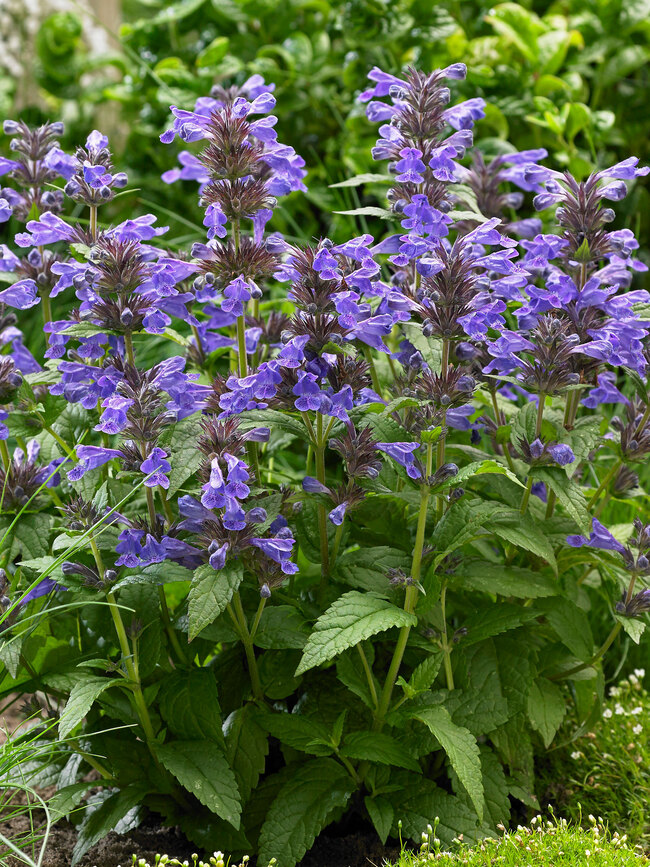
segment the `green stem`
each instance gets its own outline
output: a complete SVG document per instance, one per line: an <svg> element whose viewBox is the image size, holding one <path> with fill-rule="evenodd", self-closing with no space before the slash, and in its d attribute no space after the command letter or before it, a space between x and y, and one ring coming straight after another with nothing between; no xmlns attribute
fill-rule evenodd
<svg viewBox="0 0 650 867"><path fill-rule="evenodd" d="M267 600L266 597L261 597L260 601L250 632L250 636L251 640L253 640L257 632L259 625L264 609Z"/></svg>
<svg viewBox="0 0 650 867"><path fill-rule="evenodd" d="M76 454L60 436L55 432L51 426L44 425L44 429L52 436L61 447L70 459L76 462L77 458Z"/></svg>
<svg viewBox="0 0 650 867"><path fill-rule="evenodd" d="M637 438L643 431L646 425L650 419L650 402L649 402L643 415L636 429L634 434L634 438Z"/></svg>
<svg viewBox="0 0 650 867"><path fill-rule="evenodd" d="M89 209L90 213L90 233L93 240L96 240L97 236L97 205L90 205Z"/></svg>
<svg viewBox="0 0 650 867"><path fill-rule="evenodd" d="M588 502L587 507L588 510L593 507L603 491L607 488L622 464L622 460L618 459L606 475Z"/></svg>
<svg viewBox="0 0 650 867"><path fill-rule="evenodd" d="M236 592L233 597L233 604L235 621L238 623L240 635L244 647L251 680L251 685L254 697L258 700L264 700L259 673L252 640L248 627L239 592Z"/></svg>
<svg viewBox="0 0 650 867"><path fill-rule="evenodd" d="M236 325L237 333L238 369L240 378L245 378L248 373L247 355L245 341L245 326L244 315L242 315L237 317Z"/></svg>
<svg viewBox="0 0 650 867"><path fill-rule="evenodd" d="M546 394L541 391L538 396L538 401L536 421L535 434L536 439L540 437L542 428L544 407ZM533 482L533 477L529 474L525 490L522 499L520 507L520 512L523 516L526 513L531 493Z"/></svg>
<svg viewBox="0 0 650 867"><path fill-rule="evenodd" d="M325 505L318 504L318 515L321 561L321 578L319 588L319 599L322 601L326 587L326 581L329 570L329 545L327 527L327 514ZM325 464L324 460L325 448L325 439L323 435L323 415L319 412L316 416L317 427L315 453L317 478L321 484L325 485Z"/></svg>
<svg viewBox="0 0 650 867"><path fill-rule="evenodd" d="M113 593L108 591L106 597L114 624L127 673L137 713L154 760L159 764L152 745L155 740L155 735L142 690L140 680L134 664L133 656L117 601ZM100 578L103 579L104 573L104 567L102 557L94 537L92 535L89 540Z"/></svg>
<svg viewBox="0 0 650 867"><path fill-rule="evenodd" d="M131 366L135 367L135 360L132 336L131 332L126 332L124 335L125 349L127 360Z"/></svg>
<svg viewBox="0 0 650 867"><path fill-rule="evenodd" d="M559 673L550 677L551 682L567 678L590 667L598 661L607 651L618 635L622 628L622 624L619 620L615 625L599 650L588 662L583 663L568 670Z"/></svg>
<svg viewBox="0 0 650 867"><path fill-rule="evenodd" d="M444 667L447 685L447 688L451 691L455 689L454 683L453 672L450 659L451 653L451 648L449 644L446 616L446 598L447 584L444 582L441 592L441 614L443 625L443 641Z"/></svg>
<svg viewBox="0 0 650 867"><path fill-rule="evenodd" d="M171 644L181 664L186 665L188 661L180 643L177 635L172 623L164 588L161 584L157 586L164 627Z"/></svg>
<svg viewBox="0 0 650 867"><path fill-rule="evenodd" d="M338 554L343 533L344 525L344 519L336 530L334 539L332 556L331 561L331 566L333 567L336 561Z"/></svg>
<svg viewBox="0 0 650 867"><path fill-rule="evenodd" d="M415 544L411 567L411 577L412 583L406 588L404 606L404 610L408 613L414 613L417 600L424 543L426 529L427 511L430 495L430 488L425 482L421 487L421 493ZM389 707L393 689L407 644L411 627L403 626L400 632L378 705L372 730L379 731L383 727L384 719ZM426 478L430 477L432 470L433 454L432 443L427 443Z"/></svg>
<svg viewBox="0 0 650 867"><path fill-rule="evenodd" d="M49 294L47 290L44 290L39 293L41 298L43 315L44 326L52 321L52 316L50 299Z"/></svg>
<svg viewBox="0 0 650 867"><path fill-rule="evenodd" d="M6 475L8 475L11 463L11 461L8 450L5 440L0 440L0 452L5 470Z"/></svg>
<svg viewBox="0 0 650 867"><path fill-rule="evenodd" d="M369 366L369 370L374 391L381 396L381 389L371 349L368 345L364 345L364 355Z"/></svg>
<svg viewBox="0 0 650 867"><path fill-rule="evenodd" d="M161 486L157 486L158 491L165 515L170 526L174 523L174 516L164 488Z"/></svg>
<svg viewBox="0 0 650 867"><path fill-rule="evenodd" d="M356 645L356 646L359 653L366 676L369 688L375 708L376 710L378 706L378 697L371 668L369 664L361 643Z"/></svg>

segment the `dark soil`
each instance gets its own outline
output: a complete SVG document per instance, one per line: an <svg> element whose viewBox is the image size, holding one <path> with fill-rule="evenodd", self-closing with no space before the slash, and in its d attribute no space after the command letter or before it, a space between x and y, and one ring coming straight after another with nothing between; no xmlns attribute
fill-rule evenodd
<svg viewBox="0 0 650 867"><path fill-rule="evenodd" d="M161 827L152 821L125 835L111 833L90 850L80 863L78 867L130 867L133 853L153 864L156 853L164 853L181 861L188 860L191 864L191 855L198 848L175 829ZM299 867L376 867L382 867L387 860L397 860L400 847L390 846L383 847L375 834L357 832L340 836L325 833L319 837L312 849L301 862ZM69 867L76 838L76 830L70 823L60 822L52 829L42 867ZM11 838L29 831L29 820L25 817L19 817L6 822L0 821L0 833ZM10 857L1 862L8 867L22 867L22 862Z"/></svg>

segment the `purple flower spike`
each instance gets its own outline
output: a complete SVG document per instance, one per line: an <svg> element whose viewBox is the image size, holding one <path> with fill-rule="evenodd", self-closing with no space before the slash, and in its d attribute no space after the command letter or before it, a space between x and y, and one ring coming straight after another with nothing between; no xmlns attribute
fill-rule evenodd
<svg viewBox="0 0 650 867"><path fill-rule="evenodd" d="M331 522L336 526L340 526L343 522L348 505L347 501L342 503L329 512L328 517Z"/></svg>

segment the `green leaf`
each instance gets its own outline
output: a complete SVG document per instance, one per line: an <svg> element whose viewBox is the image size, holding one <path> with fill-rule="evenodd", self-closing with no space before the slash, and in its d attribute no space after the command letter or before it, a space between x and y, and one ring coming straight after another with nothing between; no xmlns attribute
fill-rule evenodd
<svg viewBox="0 0 650 867"><path fill-rule="evenodd" d="M189 609L189 641L194 640L204 627L212 623L226 608L243 579L243 568L239 561L227 561L223 569L216 571L208 564L198 567L194 575L188 597Z"/></svg>
<svg viewBox="0 0 650 867"><path fill-rule="evenodd" d="M467 634L463 639L463 644L467 646L518 627L527 622L536 619L540 612L531 608L505 602L500 602L499 604L477 610L465 621L464 625L467 630Z"/></svg>
<svg viewBox="0 0 650 867"><path fill-rule="evenodd" d="M197 441L203 430L200 421L200 413L184 419L177 423L161 437L160 445L171 455L171 470L169 474L170 485L166 495L171 498L191 475L197 471L203 459L203 455L197 447Z"/></svg>
<svg viewBox="0 0 650 867"><path fill-rule="evenodd" d="M165 678L158 697L161 716L171 732L182 739L211 740L223 745L222 723L216 681L213 671L207 668L177 671Z"/></svg>
<svg viewBox="0 0 650 867"><path fill-rule="evenodd" d="M224 723L224 730L227 759L235 774L242 801L246 802L258 784L260 775L264 772L266 757L269 751L267 735L255 719L253 706L249 704L232 712Z"/></svg>
<svg viewBox="0 0 650 867"><path fill-rule="evenodd" d="M478 839L477 819L475 810L469 807L459 798L438 787L432 780L417 776L410 772L401 772L401 774L392 774L390 779L400 786L400 790L391 796L396 819L401 819L403 832L416 842L420 842L422 833L436 816L439 820L435 834L447 845L451 844L453 839L462 834L466 842L472 843Z"/></svg>
<svg viewBox="0 0 650 867"><path fill-rule="evenodd" d="M528 696L528 715L531 725L542 737L545 747L549 746L561 724L567 710L567 706L565 698L560 687L545 678L538 678L531 686Z"/></svg>
<svg viewBox="0 0 650 867"><path fill-rule="evenodd" d="M470 798L480 821L482 821L484 793L481 770L479 749L475 738L468 729L455 725L445 707L435 706L417 710L413 716L426 725L448 755L450 762L460 781Z"/></svg>
<svg viewBox="0 0 650 867"><path fill-rule="evenodd" d="M345 806L354 788L353 782L343 767L332 759L323 758L310 761L297 768L290 780L283 785L269 810L260 834L259 849L259 863L267 863L274 857L285 867L293 867L309 849L320 832L331 820L336 809Z"/></svg>
<svg viewBox="0 0 650 867"><path fill-rule="evenodd" d="M381 841L385 845L387 839L394 820L394 810L389 798L379 795L374 797L366 796L364 802L367 811Z"/></svg>
<svg viewBox="0 0 650 867"><path fill-rule="evenodd" d="M594 642L589 620L584 610L580 608L568 598L540 600L537 604L540 610L544 612L549 623L560 639L575 656L582 661L587 661L591 659L594 649Z"/></svg>
<svg viewBox="0 0 650 867"><path fill-rule="evenodd" d="M486 524L486 528L490 530L496 535L513 545L529 551L547 561L557 575L557 564L552 545L540 526L536 524L529 514L522 516L518 510L512 509L508 510L502 506L497 512Z"/></svg>
<svg viewBox="0 0 650 867"><path fill-rule="evenodd" d="M348 585L357 588L384 594L388 591L388 570L394 568L401 568L407 571L410 567L411 558L406 552L386 546L379 546L368 548L361 548L344 554L337 559L335 577L342 579Z"/></svg>
<svg viewBox="0 0 650 867"><path fill-rule="evenodd" d="M310 631L307 623L298 610L293 605L283 605L271 606L267 605L264 610L257 630L254 637L254 644L265 649L295 649L302 650L307 640Z"/></svg>
<svg viewBox="0 0 650 867"><path fill-rule="evenodd" d="M118 791L104 790L100 795L101 803L97 807L90 806L84 816L84 820L78 833L78 837L72 853L71 867L75 866L89 849L111 831L117 831L123 833L132 828L139 812L139 806L145 793L139 786L129 786Z"/></svg>
<svg viewBox="0 0 650 867"><path fill-rule="evenodd" d="M236 780L221 747L210 740L178 740L154 745L154 750L158 759L169 772L206 807L238 829L240 824L241 802Z"/></svg>
<svg viewBox="0 0 650 867"><path fill-rule="evenodd" d="M376 705L369 687L367 678L363 670L359 655L352 650L339 656L336 663L337 678L353 693L361 699L367 707L374 709ZM373 678L375 685L375 691L378 695L381 689L373 673Z"/></svg>
<svg viewBox="0 0 650 867"><path fill-rule="evenodd" d="M646 624L643 620L619 615L615 615L616 619L622 626L626 634L632 639L634 643L638 645L646 628Z"/></svg>
<svg viewBox="0 0 650 867"><path fill-rule="evenodd" d="M381 732L360 731L348 734L345 738L339 753L347 758L370 761L394 766L420 772L420 766L407 752L402 744L389 735Z"/></svg>
<svg viewBox="0 0 650 867"><path fill-rule="evenodd" d="M96 700L106 689L119 684L118 680L101 677L88 677L84 675L73 687L59 721L59 738L63 739L82 721Z"/></svg>
<svg viewBox="0 0 650 867"><path fill-rule="evenodd" d="M268 427L274 430L280 430L291 434L295 437L304 441L307 440L307 431L301 419L277 410L265 409L267 410L251 410L240 413L238 417L242 426L246 431L256 427Z"/></svg>
<svg viewBox="0 0 650 867"><path fill-rule="evenodd" d="M396 215L394 211L374 206L366 206L364 207L359 207L351 210L337 211L333 211L332 213L349 216L372 216L387 220L395 219Z"/></svg>
<svg viewBox="0 0 650 867"><path fill-rule="evenodd" d="M454 577L462 587L492 594L526 599L545 597L556 595L561 591L558 584L551 576L516 566L509 566L481 561L470 561L461 566Z"/></svg>
<svg viewBox="0 0 650 867"><path fill-rule="evenodd" d="M559 467L540 467L531 469L531 475L536 479L545 483L549 489L553 491L560 503L576 523L581 531L588 534L591 529L592 519L588 511L585 497L580 487L567 476L564 470Z"/></svg>
<svg viewBox="0 0 650 867"><path fill-rule="evenodd" d="M216 65L221 62L228 52L229 46L229 39L224 36L218 36L209 43L198 55L196 61L197 67L202 68Z"/></svg>
<svg viewBox="0 0 650 867"><path fill-rule="evenodd" d="M392 179L388 174L366 173L360 174L340 182L328 185L331 188L354 187L360 186L369 183L392 183Z"/></svg>
<svg viewBox="0 0 650 867"><path fill-rule="evenodd" d="M501 503L485 502L476 499L469 501L458 501L451 506L436 525L430 541L431 546L436 552L432 567L437 568L444 558L483 532L483 525L492 517L503 513L504 507Z"/></svg>
<svg viewBox="0 0 650 867"><path fill-rule="evenodd" d="M436 652L431 654L424 660L416 666L408 683L413 690L420 691L429 689L433 683L440 669L443 659L443 652Z"/></svg>
<svg viewBox="0 0 650 867"><path fill-rule="evenodd" d="M306 644L303 656L295 674L301 674L316 666L329 661L339 654L371 636L394 627L413 626L418 622L416 616L409 613L371 592L365 593L350 591L339 598L332 605L316 622L313 631Z"/></svg>
<svg viewBox="0 0 650 867"><path fill-rule="evenodd" d="M297 714L266 712L257 716L259 724L270 734L284 744L296 750L318 756L326 756L332 754L333 748L329 744L331 736L327 726L320 722Z"/></svg>

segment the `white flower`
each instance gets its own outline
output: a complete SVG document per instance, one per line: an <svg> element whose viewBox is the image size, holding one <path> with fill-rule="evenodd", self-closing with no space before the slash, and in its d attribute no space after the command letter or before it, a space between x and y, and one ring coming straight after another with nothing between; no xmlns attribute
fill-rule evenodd
<svg viewBox="0 0 650 867"><path fill-rule="evenodd" d="M577 760L581 758L583 754L579 751L573 751L571 754L571 758L575 760Z"/></svg>
<svg viewBox="0 0 650 867"><path fill-rule="evenodd" d="M617 703L615 706L615 711L616 715L621 715L625 714L625 711L621 704Z"/></svg>
<svg viewBox="0 0 650 867"><path fill-rule="evenodd" d="M634 675L639 678L641 679L645 677L645 671L643 668L639 668L634 670Z"/></svg>
<svg viewBox="0 0 650 867"><path fill-rule="evenodd" d="M642 725L638 724L637 725L633 727L632 732L636 735L640 734L643 730L643 729Z"/></svg>
<svg viewBox="0 0 650 867"><path fill-rule="evenodd" d="M611 709L612 708L606 708L603 712L603 718L608 719L612 717L613 713Z"/></svg>
<svg viewBox="0 0 650 867"><path fill-rule="evenodd" d="M612 686L609 691L610 698L611 697L615 697L619 695L620 694L620 690L617 686Z"/></svg>
<svg viewBox="0 0 650 867"><path fill-rule="evenodd" d="M638 715L642 713L643 713L643 708L642 706L638 706L632 709L631 708L630 714L634 715Z"/></svg>

